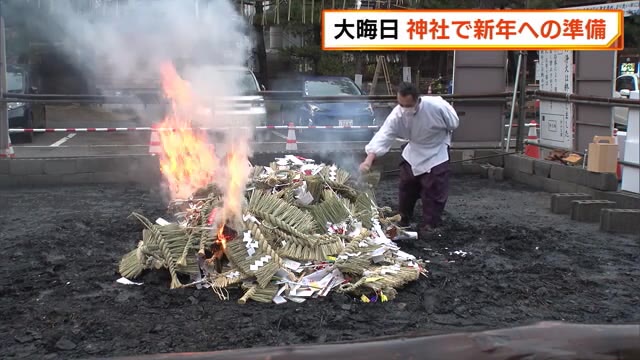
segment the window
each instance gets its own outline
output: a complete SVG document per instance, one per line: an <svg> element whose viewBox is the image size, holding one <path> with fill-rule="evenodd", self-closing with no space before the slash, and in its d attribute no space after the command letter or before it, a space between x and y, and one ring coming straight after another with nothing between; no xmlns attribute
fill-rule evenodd
<svg viewBox="0 0 640 360"><path fill-rule="evenodd" d="M316 80L306 80L304 86L305 96L338 96L342 95L347 96L361 95L361 92L357 86L349 79L320 79Z"/></svg>
<svg viewBox="0 0 640 360"><path fill-rule="evenodd" d="M22 73L18 72L7 72L7 91L10 92L22 92L24 88L24 78Z"/></svg>
<svg viewBox="0 0 640 360"><path fill-rule="evenodd" d="M251 94L256 93L261 90L257 87L257 86L255 78L253 74L253 73L247 71L242 74L240 80L240 90L245 94Z"/></svg>
<svg viewBox="0 0 640 360"><path fill-rule="evenodd" d="M616 91L619 92L622 90L628 90L632 91L635 90L635 81L634 77L630 76L621 76L623 77L619 77L616 81Z"/></svg>

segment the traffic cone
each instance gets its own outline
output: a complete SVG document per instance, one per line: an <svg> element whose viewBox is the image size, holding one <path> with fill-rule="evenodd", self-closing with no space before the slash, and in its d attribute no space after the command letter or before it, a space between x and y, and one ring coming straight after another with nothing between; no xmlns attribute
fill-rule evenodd
<svg viewBox="0 0 640 360"><path fill-rule="evenodd" d="M619 162L617 162L616 173L618 181L621 181L622 179L622 170L621 166ZM617 145L618 145L618 140L617 136L618 130L619 129L615 128L613 130L614 143ZM618 161L620 155L618 151Z"/></svg>
<svg viewBox="0 0 640 360"><path fill-rule="evenodd" d="M7 134L8 138L7 148L3 149L0 149L0 158L14 158L15 156L14 150L11 143L10 136L8 135Z"/></svg>
<svg viewBox="0 0 640 360"><path fill-rule="evenodd" d="M156 129L156 125L152 126L152 127L149 144L149 154L153 155L157 155L161 153L162 149L161 144L160 137Z"/></svg>
<svg viewBox="0 0 640 360"><path fill-rule="evenodd" d="M537 128L537 124L534 119L532 122L531 120L528 134L527 139L530 143L525 146L524 153L527 156L538 159L540 158L540 150L538 146L533 144L538 144Z"/></svg>
<svg viewBox="0 0 640 360"><path fill-rule="evenodd" d="M288 126L288 134L286 142L286 150L289 151L297 151L297 142L296 137L295 128L293 123L289 123Z"/></svg>

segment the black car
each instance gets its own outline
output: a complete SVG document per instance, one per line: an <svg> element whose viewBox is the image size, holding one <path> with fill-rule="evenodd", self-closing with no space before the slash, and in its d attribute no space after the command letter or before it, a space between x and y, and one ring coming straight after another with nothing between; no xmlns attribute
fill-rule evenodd
<svg viewBox="0 0 640 360"><path fill-rule="evenodd" d="M298 126L372 126L376 125L376 121L374 111L371 104L367 102L356 102L352 101L338 102L326 102L315 100L310 101L304 101L298 109L296 118ZM346 77L324 76L319 77L306 77L302 79L301 85L304 96L342 96L346 97L364 95L363 91L350 79Z"/></svg>
<svg viewBox="0 0 640 360"><path fill-rule="evenodd" d="M8 110L9 128L46 128L46 112L45 105L28 102L11 102L7 104ZM32 94L37 93L37 88L31 85L29 73L22 68L14 66L7 67L7 92L19 94ZM27 142L32 142L33 138L33 133L24 133L17 136ZM12 137L15 138L17 134L13 134Z"/></svg>

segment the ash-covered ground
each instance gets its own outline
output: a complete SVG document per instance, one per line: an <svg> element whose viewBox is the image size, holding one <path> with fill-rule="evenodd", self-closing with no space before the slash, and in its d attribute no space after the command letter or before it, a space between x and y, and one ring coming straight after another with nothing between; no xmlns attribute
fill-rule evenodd
<svg viewBox="0 0 640 360"><path fill-rule="evenodd" d="M144 276L142 286L117 285L117 265L122 255L134 247L140 236L141 226L127 216L134 210L153 218L164 214L161 199L148 191L116 186L88 186L40 189L0 190L0 306L0 352L2 358L46 359L128 355L148 353L197 351L291 344L356 340L385 335L425 332L462 331L513 326L544 320L561 320L580 323L636 323L640 321L640 245L637 237L609 235L598 231L596 225L576 223L548 211L549 195L508 183L496 183L473 177L455 177L446 220L440 236L403 244L403 249L429 261L430 275L402 289L394 302L364 304L341 295L301 303L273 304L222 302L209 290L169 290L168 277L157 272ZM395 207L396 179L383 180L378 189L378 204ZM241 295L237 292L231 294L234 300Z"/></svg>

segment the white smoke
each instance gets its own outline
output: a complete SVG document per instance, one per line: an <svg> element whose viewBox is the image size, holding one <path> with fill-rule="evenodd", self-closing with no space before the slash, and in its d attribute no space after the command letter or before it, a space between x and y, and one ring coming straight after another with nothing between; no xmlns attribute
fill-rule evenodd
<svg viewBox="0 0 640 360"><path fill-rule="evenodd" d="M240 72L221 73L215 70L218 65L244 67L251 51L250 31L245 19L239 14L237 1L225 0L161 0L95 1L55 0L55 5L50 10L49 19L63 30L65 53L83 70L88 78L118 86L122 84L146 87L159 86L159 71L162 63L173 61L180 75L188 81L204 107L213 107L220 97L241 95ZM216 148L219 155L231 146L243 148L246 155L251 156L250 143L252 132L245 129L228 131L225 137L216 139ZM219 128L230 125L229 119L217 115L197 119L196 127ZM232 125L246 127L248 119L233 118ZM219 185L224 190L228 189L227 178L222 177ZM149 112L144 111L137 114L142 118L149 117ZM248 175L248 169L244 168L240 172ZM156 122L162 119L158 118L146 122ZM243 196L239 193L232 196Z"/></svg>

